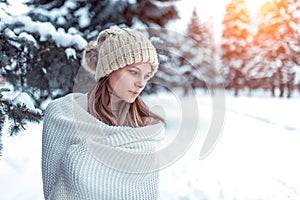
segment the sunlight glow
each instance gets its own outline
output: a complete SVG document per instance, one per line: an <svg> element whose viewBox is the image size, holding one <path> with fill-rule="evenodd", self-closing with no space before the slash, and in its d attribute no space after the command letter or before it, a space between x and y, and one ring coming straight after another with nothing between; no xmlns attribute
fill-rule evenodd
<svg viewBox="0 0 300 200"><path fill-rule="evenodd" d="M245 0L246 3L250 11L252 16L255 16L261 5L267 1L269 0Z"/></svg>

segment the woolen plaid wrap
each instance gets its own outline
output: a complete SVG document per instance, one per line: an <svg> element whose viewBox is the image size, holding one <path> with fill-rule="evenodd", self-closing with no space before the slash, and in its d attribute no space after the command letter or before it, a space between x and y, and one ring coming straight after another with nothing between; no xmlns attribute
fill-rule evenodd
<svg viewBox="0 0 300 200"><path fill-rule="evenodd" d="M160 123L143 127L110 126L105 124L94 117L87 112L87 94L72 93L53 101L47 106L44 119L42 143L42 164L43 186L44 196L45 200L154 200L158 200L159 172L156 167L158 157L155 156L160 147L160 143L164 137L164 124Z"/></svg>

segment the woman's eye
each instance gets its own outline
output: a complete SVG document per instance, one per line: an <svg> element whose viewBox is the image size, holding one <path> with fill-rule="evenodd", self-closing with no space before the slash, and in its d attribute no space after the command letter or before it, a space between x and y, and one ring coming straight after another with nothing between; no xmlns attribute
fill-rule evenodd
<svg viewBox="0 0 300 200"><path fill-rule="evenodd" d="M129 73L133 74L131 75L136 75L138 72L134 70L129 70Z"/></svg>
<svg viewBox="0 0 300 200"><path fill-rule="evenodd" d="M145 76L146 81L147 80L150 79L151 75L149 74Z"/></svg>

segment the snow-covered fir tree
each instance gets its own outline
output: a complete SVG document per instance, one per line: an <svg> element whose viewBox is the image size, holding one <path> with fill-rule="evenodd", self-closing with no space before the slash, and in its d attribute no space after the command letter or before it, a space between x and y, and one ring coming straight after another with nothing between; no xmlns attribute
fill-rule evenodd
<svg viewBox="0 0 300 200"><path fill-rule="evenodd" d="M299 55L300 51L299 34L298 28L300 24L299 21L299 1L293 0L274 0L263 4L260 9L257 16L257 31L254 38L254 43L251 49L252 58L246 67L248 68L247 73L251 77L252 81L256 80L256 84L254 85L263 85L267 88L271 88L273 96L275 94L275 89L279 88L279 96L285 96L290 97L295 83L296 68L299 68ZM263 82L257 80L265 80Z"/></svg>
<svg viewBox="0 0 300 200"><path fill-rule="evenodd" d="M221 45L222 73L224 77L225 83L225 87L228 89L235 89L235 95L237 95L239 89L244 87L246 82L245 78L245 74L243 73L243 69L249 58L248 50L251 39L251 33L252 27L251 20L251 16L249 11L244 0L231 0L226 7L226 12L224 18L222 22L223 26L223 30L221 40Z"/></svg>
<svg viewBox="0 0 300 200"><path fill-rule="evenodd" d="M167 87L172 88L178 87L183 88L185 94L197 88L212 89L216 86L216 72L214 64L214 58L215 54L214 47L214 36L207 22L200 22L196 9L194 10L189 23L182 33L178 33L171 30L164 30L158 33L154 31L151 35L161 40L155 42L157 48L160 53L160 70L154 78L153 81L161 83Z"/></svg>
<svg viewBox="0 0 300 200"><path fill-rule="evenodd" d="M217 83L215 79L217 78L216 74L217 74L214 61L215 57L215 49L214 36L212 30L214 25L209 21L205 22L201 22L198 15L196 8L194 8L190 21L188 24L187 32L186 34L189 39L189 42L183 44L182 48L182 54L193 66L189 72L188 70L186 75L190 74L190 78L192 82L193 88L205 88L209 87L211 89L215 88Z"/></svg>

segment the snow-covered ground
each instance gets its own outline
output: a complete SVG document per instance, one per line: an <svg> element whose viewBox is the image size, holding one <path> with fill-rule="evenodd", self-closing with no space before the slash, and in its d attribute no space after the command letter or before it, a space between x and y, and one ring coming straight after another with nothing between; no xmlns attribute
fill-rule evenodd
<svg viewBox="0 0 300 200"><path fill-rule="evenodd" d="M283 200L300 199L300 162L299 158L300 150L300 126L298 120L300 108L300 98L284 99L257 96L253 97L238 97L226 96L226 115L222 135L213 151L203 160L198 159L204 136L208 130L211 118L211 98L206 95L198 95L199 109L199 115L190 117L199 117L200 126L198 136L185 154L171 166L165 168L161 171L160 194L160 199L185 200L200 200L204 199L211 200L259 200ZM42 199L41 154L41 139L42 123L40 124L30 124L27 129L14 138L3 136L3 155L0 161L0 200L37 200ZM166 134L174 133L178 127L176 109L190 103L190 97L174 101L174 96L163 94L147 100L164 106L164 115L170 120Z"/></svg>

